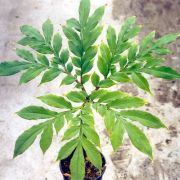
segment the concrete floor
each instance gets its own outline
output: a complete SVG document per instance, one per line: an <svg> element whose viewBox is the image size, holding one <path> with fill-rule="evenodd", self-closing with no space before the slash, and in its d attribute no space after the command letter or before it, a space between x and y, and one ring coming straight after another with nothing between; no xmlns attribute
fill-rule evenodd
<svg viewBox="0 0 180 180"><path fill-rule="evenodd" d="M152 96L145 94L141 91L136 89L133 85L118 85L117 88L148 99L151 105L145 108L160 117L168 126L169 130L154 130L144 129L150 140L154 150L154 161L150 162L147 157L142 154L132 147L127 139L119 152L113 153L102 124L99 124L99 131L103 140L102 145L103 152L107 158L108 166L105 174L103 180L175 180L180 179L180 90L180 81L173 81L169 82L150 78L150 82L154 95ZM13 160L12 157L15 141L19 134L35 123L27 121L21 119L14 113L23 107L32 104L41 104L35 97L48 93L61 94L66 92L67 88L59 88L60 78L46 85L35 88L39 81L39 78L26 85L18 86L19 74L11 77L0 77L0 159L0 180L58 180L62 179L58 166L58 162L55 161L57 153L60 147L59 142L61 135L55 137L52 145L44 157L42 154L38 144L38 139L32 147L22 155ZM16 43L21 36L19 29L20 25L30 24L39 28L44 21L49 17L55 25L56 30L61 31L60 24L65 24L66 19L77 15L77 11L79 0L0 0L0 61L11 60L18 59L14 51L18 46ZM92 4L93 8L100 6L98 5L108 4L103 22L106 28L110 23L118 29L124 18L131 15L136 15L139 23L144 25L140 38L146 33L155 29L158 36L171 32L175 32L180 30L180 0L128 0L92 0ZM174 54L167 63L178 70L180 70L180 63L179 59L180 55L180 41L178 40L172 47ZM98 122L101 122L99 116L97 116Z"/></svg>

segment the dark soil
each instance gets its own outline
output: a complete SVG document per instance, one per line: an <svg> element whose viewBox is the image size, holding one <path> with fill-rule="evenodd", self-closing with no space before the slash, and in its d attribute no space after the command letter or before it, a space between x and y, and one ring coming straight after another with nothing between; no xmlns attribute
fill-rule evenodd
<svg viewBox="0 0 180 180"><path fill-rule="evenodd" d="M89 161L87 156L85 154L85 176L84 180L100 180L102 175L103 175L104 172L106 167L105 165L106 163L104 158L102 154L102 156L103 166L101 170L98 169ZM72 154L67 158L65 159L60 162L60 168L65 180L69 180L71 179L70 166L70 161L72 157L73 154Z"/></svg>

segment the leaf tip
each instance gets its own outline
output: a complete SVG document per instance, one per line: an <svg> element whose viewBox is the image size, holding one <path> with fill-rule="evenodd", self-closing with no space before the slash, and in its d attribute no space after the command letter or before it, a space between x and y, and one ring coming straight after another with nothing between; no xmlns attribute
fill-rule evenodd
<svg viewBox="0 0 180 180"><path fill-rule="evenodd" d="M18 155L16 152L14 152L13 157L14 160Z"/></svg>

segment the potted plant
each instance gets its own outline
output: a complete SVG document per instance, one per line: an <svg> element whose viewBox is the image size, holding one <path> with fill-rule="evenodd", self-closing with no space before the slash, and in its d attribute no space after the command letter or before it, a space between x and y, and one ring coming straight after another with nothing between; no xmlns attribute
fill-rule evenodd
<svg viewBox="0 0 180 180"><path fill-rule="evenodd" d="M118 83L133 83L140 88L148 93L151 93L149 83L143 74L147 74L168 80L174 80L180 78L180 74L173 69L162 65L165 60L164 56L172 52L165 46L174 41L178 38L179 34L169 34L155 40L155 32L150 32L140 43L134 43L134 39L141 30L141 26L136 25L136 17L131 17L126 19L118 34L112 26L108 26L105 43L101 41L100 46L94 45L104 28L99 23L103 17L105 6L97 8L90 16L90 0L81 0L79 10L79 20L72 18L68 20L66 25L62 27L64 34L68 41L68 49L62 50L62 39L59 33L54 33L52 22L48 19L42 26L42 33L32 26L24 25L20 29L24 36L17 44L33 49L33 55L28 49L16 49L17 54L22 60L9 61L0 63L0 76L9 76L23 71L19 84L27 83L42 73L43 74L40 84L50 82L60 75L64 74L65 76L62 80L61 85L74 85L74 89L63 96L48 94L37 98L45 104L49 105L51 109L45 108L41 106L29 106L24 108L17 113L20 117L29 120L44 120L37 125L35 125L21 134L16 141L14 152L14 158L23 153L32 145L38 135L41 135L40 142L40 147L43 153L47 151L51 144L54 132L58 133L66 125L66 131L64 132L63 139L64 144L60 149L57 160L60 160L60 169L65 179L77 180L90 179L100 179L105 171L106 161L100 150L100 139L95 129L93 112L93 108L101 115L106 127L110 141L114 150L119 149L123 142L124 133L127 133L133 145L139 150L149 156L150 160L153 158L151 146L145 134L133 123L138 123L147 127L157 129L166 127L159 118L147 112L139 110L138 108L147 104L147 101L141 98L132 96L122 91L107 89ZM92 83L91 91L87 91L86 86L87 83Z"/></svg>

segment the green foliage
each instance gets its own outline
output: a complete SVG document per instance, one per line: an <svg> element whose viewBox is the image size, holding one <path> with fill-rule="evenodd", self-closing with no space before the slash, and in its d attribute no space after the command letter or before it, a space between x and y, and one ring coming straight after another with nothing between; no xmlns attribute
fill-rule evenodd
<svg viewBox="0 0 180 180"><path fill-rule="evenodd" d="M86 98L86 94L84 92L80 91L72 91L66 95L68 99L74 102L84 102Z"/></svg>
<svg viewBox="0 0 180 180"><path fill-rule="evenodd" d="M97 87L98 86L100 81L100 77L94 72L91 77L91 81L94 86Z"/></svg>
<svg viewBox="0 0 180 180"><path fill-rule="evenodd" d="M140 88L150 93L150 89L149 84L145 77L140 73L133 73L131 77L132 77L133 82Z"/></svg>
<svg viewBox="0 0 180 180"><path fill-rule="evenodd" d="M146 100L145 102L143 99L136 97L123 97L125 98L115 100L109 103L108 104L107 106L112 108L119 109L134 108L140 107L146 104Z"/></svg>
<svg viewBox="0 0 180 180"><path fill-rule="evenodd" d="M137 121L143 125L151 128L161 128L166 126L160 121L160 119L153 115L147 112L145 112L137 110L128 110L126 111L122 111L120 112L120 116L122 116L129 119L133 121Z"/></svg>
<svg viewBox="0 0 180 180"><path fill-rule="evenodd" d="M32 80L37 77L40 73L44 71L46 69L44 67L38 66L40 67L36 67L28 69L27 71L23 73L20 79L20 84L26 83Z"/></svg>
<svg viewBox="0 0 180 180"><path fill-rule="evenodd" d="M36 62L35 58L33 57L32 53L24 49L16 49L16 54L23 59L31 62Z"/></svg>
<svg viewBox="0 0 180 180"><path fill-rule="evenodd" d="M90 0L81 0L79 8L79 19L72 18L68 20L62 29L68 41L68 49L63 49L62 38L58 32L54 32L53 24L49 19L44 22L40 31L34 27L27 25L22 26L20 29L24 37L18 43L25 47L16 49L17 54L21 60L8 61L0 63L0 76L8 76L22 72L20 79L20 84L29 82L43 73L40 84L50 82L59 76L62 77L61 85L73 85L73 91L66 90L66 94L64 97L50 94L38 97L41 101L55 110L51 110L40 106L28 106L16 113L21 117L28 120L44 120L39 124L33 126L20 135L16 142L14 153L15 157L25 152L32 144L38 135L41 135L40 140L40 147L45 154L52 142L54 131L58 134L61 129L65 128L65 132L62 139L65 143L60 149L57 160L62 160L73 154L70 164L71 180L83 180L85 175L85 153L92 164L101 171L102 163L102 159L100 151L100 139L95 127L94 116L92 107L102 116L108 136L114 150L118 150L122 144L125 133L127 133L133 145L139 150L150 157L152 160L152 150L149 142L143 131L133 124L138 123L144 126L155 129L164 128L165 126L159 118L147 112L135 109L148 104L145 100L128 94L124 92L104 89L109 88L118 83L133 83L139 88L151 94L149 83L144 74L150 75L168 80L175 80L180 78L180 73L169 67L161 65L166 61L166 55L173 53L168 49L167 45L173 42L179 37L179 33L168 34L159 38L155 39L155 31L151 32L140 41L135 43L134 40L140 31L142 27L136 24L136 17L129 17L122 23L119 33L111 26L108 27L105 42L101 41L99 45L95 44L103 29L100 23L104 13L105 6L98 7L91 15L90 10ZM85 83L92 83L93 89L86 90ZM27 50L26 46L32 50ZM96 65L98 72L96 71Z"/></svg>
<svg viewBox="0 0 180 180"><path fill-rule="evenodd" d="M123 141L123 137L125 132L122 120L119 118L115 123L113 128L111 129L112 131L110 135L111 144L112 144L114 150L118 150L121 145L122 145Z"/></svg>
<svg viewBox="0 0 180 180"><path fill-rule="evenodd" d="M81 145L82 144L79 144L74 153L70 163L70 167L72 176L72 180L83 180L83 179L85 175L85 162L83 153L83 149Z"/></svg>
<svg viewBox="0 0 180 180"><path fill-rule="evenodd" d="M59 56L60 49L61 51L62 43L62 39L60 35L58 34L60 33L56 33L54 36L53 43L53 48L57 56L58 54Z"/></svg>
<svg viewBox="0 0 180 180"><path fill-rule="evenodd" d="M139 128L138 128L134 125L128 122L125 122L125 127L129 137L133 145L139 150L148 155L151 159L153 158L152 153L152 149L149 142L147 138Z"/></svg>
<svg viewBox="0 0 180 180"><path fill-rule="evenodd" d="M87 139L88 139L93 143L98 146L100 146L100 140L98 135L93 128L92 128L87 125L83 125L83 129L82 127L83 132Z"/></svg>
<svg viewBox="0 0 180 180"><path fill-rule="evenodd" d="M0 75L3 76L8 76L13 75L23 70L30 68L32 65L33 64L28 63L21 61L23 62L17 61L12 61L10 62L4 62L0 64Z"/></svg>
<svg viewBox="0 0 180 180"><path fill-rule="evenodd" d="M82 144L84 149L87 154L87 156L90 160L93 165L99 169L101 169L102 163L101 155L100 153L96 148L90 141L85 138L82 139Z"/></svg>
<svg viewBox="0 0 180 180"><path fill-rule="evenodd" d="M72 107L71 103L64 99L66 98L54 95L48 94L50 95L47 95L39 97L37 98L39 99L46 104L53 107L60 108L71 109Z"/></svg>
<svg viewBox="0 0 180 180"><path fill-rule="evenodd" d="M61 85L69 85L75 82L76 79L74 79L76 78L71 75L68 75L62 80Z"/></svg>
<svg viewBox="0 0 180 180"><path fill-rule="evenodd" d="M51 111L42 107L38 106L29 106L25 108L24 108L18 112L17 111L17 115L18 115L22 118L29 120L35 120L42 119L46 119L55 117L57 113L53 111Z"/></svg>
<svg viewBox="0 0 180 180"><path fill-rule="evenodd" d="M148 68L143 71L146 73L152 75L156 77L165 79L169 80L173 80L178 79L180 78L180 73L179 73L171 68L170 67L162 66L160 67L158 67Z"/></svg>
<svg viewBox="0 0 180 180"><path fill-rule="evenodd" d="M43 23L42 28L45 39L47 43L51 43L51 41L53 34L53 24L52 23L49 19Z"/></svg>
<svg viewBox="0 0 180 180"><path fill-rule="evenodd" d="M57 77L58 77L61 72L60 69L56 68L51 68L51 69L45 72L42 78L41 83L42 84L53 80Z"/></svg>
<svg viewBox="0 0 180 180"><path fill-rule="evenodd" d="M77 135L80 131L80 128L77 126L73 126L69 128L64 134L63 140L68 140L72 138Z"/></svg>
<svg viewBox="0 0 180 180"><path fill-rule="evenodd" d="M63 115L60 114L60 115L55 118L54 121L54 125L57 135L62 128L63 128L65 121Z"/></svg>
<svg viewBox="0 0 180 180"><path fill-rule="evenodd" d="M42 152L45 153L50 146L52 142L53 134L52 124L50 123L48 123L46 127L44 129L42 135L41 133L40 145Z"/></svg>
<svg viewBox="0 0 180 180"><path fill-rule="evenodd" d="M36 138L42 131L44 127L47 124L42 123L38 125L36 125L27 130L22 134L20 135L16 141L14 152L14 158L19 155L23 153L32 145Z"/></svg>
<svg viewBox="0 0 180 180"><path fill-rule="evenodd" d="M77 146L78 144L78 139L74 139L70 141L63 146L60 150L58 156L58 160L61 160L67 158L73 151Z"/></svg>

